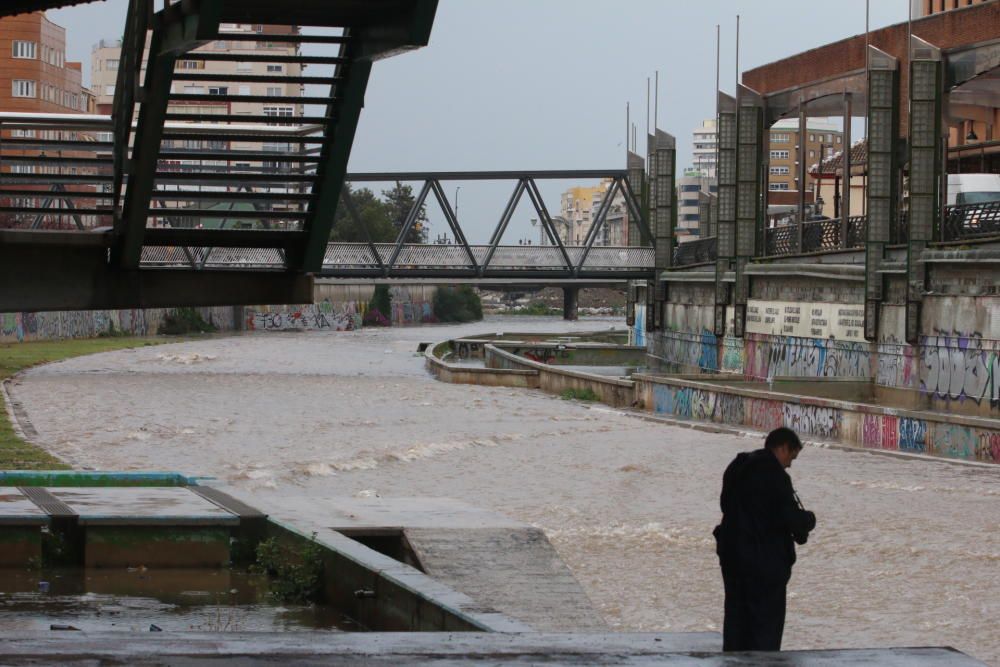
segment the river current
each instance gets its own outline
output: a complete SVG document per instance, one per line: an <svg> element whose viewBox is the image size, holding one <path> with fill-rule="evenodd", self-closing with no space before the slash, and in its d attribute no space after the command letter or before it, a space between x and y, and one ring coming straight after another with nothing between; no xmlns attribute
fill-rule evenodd
<svg viewBox="0 0 1000 667"><path fill-rule="evenodd" d="M257 333L93 355L37 368L24 375L13 388L43 441L56 454L79 466L97 469L174 470L213 477L265 507L270 495L449 496L542 527L613 630L625 631L692 631L721 629L723 590L710 531L719 518L718 495L722 471L737 452L761 446L757 438L701 432L643 420L605 407L566 401L537 391L443 384L426 374L416 343L487 331L585 331L624 326L620 320L587 320L571 324L548 318L507 317L472 325L363 330L355 332ZM1000 660L1000 470L808 446L790 471L803 502L818 515L818 527L799 554L790 587L784 648L951 645L995 665Z"/></svg>

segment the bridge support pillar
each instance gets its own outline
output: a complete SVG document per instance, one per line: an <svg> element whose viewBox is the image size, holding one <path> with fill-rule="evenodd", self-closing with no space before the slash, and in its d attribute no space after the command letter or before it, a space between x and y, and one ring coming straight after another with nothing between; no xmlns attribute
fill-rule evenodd
<svg viewBox="0 0 1000 667"><path fill-rule="evenodd" d="M578 320L578 311L579 287L563 287L563 319L573 321Z"/></svg>

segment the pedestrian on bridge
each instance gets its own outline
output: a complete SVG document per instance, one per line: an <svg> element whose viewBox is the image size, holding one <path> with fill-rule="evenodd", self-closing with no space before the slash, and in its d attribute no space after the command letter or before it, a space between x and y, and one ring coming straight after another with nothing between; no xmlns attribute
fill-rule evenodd
<svg viewBox="0 0 1000 667"><path fill-rule="evenodd" d="M805 544L816 522L815 514L802 508L787 471L802 449L801 441L793 430L782 427L769 432L763 449L740 453L729 465L724 473L720 503L723 515L722 523L714 530L725 590L725 612L723 634L723 651L780 650L786 610L786 588L796 556L794 543Z"/></svg>

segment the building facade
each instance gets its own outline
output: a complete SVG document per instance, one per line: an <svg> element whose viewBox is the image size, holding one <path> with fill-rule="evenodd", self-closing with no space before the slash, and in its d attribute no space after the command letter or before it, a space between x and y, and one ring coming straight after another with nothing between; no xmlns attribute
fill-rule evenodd
<svg viewBox="0 0 1000 667"><path fill-rule="evenodd" d="M612 183L611 179L606 179L596 186L578 186L567 189L562 195L560 202L560 214L553 217L553 222L562 242L566 245L586 245L587 235ZM605 217L605 222L599 231L594 244L608 246L628 246L628 228L629 216L627 204L621 192L616 192ZM549 242L544 238L543 243Z"/></svg>
<svg viewBox="0 0 1000 667"><path fill-rule="evenodd" d="M702 121L702 126L693 131L693 156L692 169L698 171L704 176L714 178L716 174L717 148L717 120L713 118Z"/></svg>
<svg viewBox="0 0 1000 667"><path fill-rule="evenodd" d="M699 238L701 233L700 194L704 193L717 194L716 178L704 175L703 171L696 169L685 170L684 176L677 181L677 200L678 214L676 230L677 241L681 243Z"/></svg>
<svg viewBox="0 0 1000 667"><path fill-rule="evenodd" d="M768 177L769 203L783 204L797 202L799 187L799 147L800 143L799 124L798 119L786 119L778 122L770 128L768 156ZM843 150L843 134L838 124L819 119L809 119L804 137L806 164L806 179L805 188L807 201L814 202L816 195L814 181L810 167Z"/></svg>
<svg viewBox="0 0 1000 667"><path fill-rule="evenodd" d="M87 101L82 85L82 63L65 61L66 39L65 29L48 20L43 11L3 18L0 22L0 109L11 112L54 113L87 113Z"/></svg>
<svg viewBox="0 0 1000 667"><path fill-rule="evenodd" d="M85 213L67 215L60 212L70 207L70 198L75 209L95 210L99 200L78 196L96 191L93 185L62 184L56 185L45 184L44 175L79 175L94 173L94 168L72 158L92 158L95 153L70 149L58 142L92 141L99 138L93 132L51 130L32 128L4 128L0 134L3 145L3 161L0 171L28 179L21 183L11 183L0 192L0 228L31 227L53 229L94 226L98 216ZM94 113L94 95L82 85L82 64L66 60L66 30L48 19L43 11L2 18L0 22L0 110L8 112L60 114ZM46 200L48 213L42 214L20 209L33 209ZM58 191L65 193L62 197L51 195Z"/></svg>
<svg viewBox="0 0 1000 667"><path fill-rule="evenodd" d="M912 4L912 15L916 18L927 16L942 12L961 8L996 0L911 0Z"/></svg>

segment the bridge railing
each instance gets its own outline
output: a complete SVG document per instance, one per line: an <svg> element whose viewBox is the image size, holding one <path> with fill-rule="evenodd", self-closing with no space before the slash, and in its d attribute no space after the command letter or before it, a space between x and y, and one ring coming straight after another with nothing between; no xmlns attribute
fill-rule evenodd
<svg viewBox="0 0 1000 667"><path fill-rule="evenodd" d="M463 247L454 245L405 244L393 264L389 263L396 248L393 244L329 243L323 262L323 273L352 272L405 272L464 270L475 270ZM220 269L234 268L284 269L283 251L275 248L190 248L174 246L147 247L143 251L142 266L153 268ZM529 274L570 272L574 266L567 266L559 249L553 246L519 246L498 246L483 271L521 272ZM580 273L599 272L638 276L653 269L654 253L653 248L596 246L590 249ZM481 267L485 264L491 246L469 246L477 263ZM565 248L571 261L576 265L587 248L575 246Z"/></svg>
<svg viewBox="0 0 1000 667"><path fill-rule="evenodd" d="M863 247L865 241L867 220L866 216L855 216L848 219L846 244L842 242L841 227L841 220L835 219L813 221L802 223L801 249L798 242L798 226L794 224L774 227L766 230L764 255L775 256L826 251L859 249Z"/></svg>

